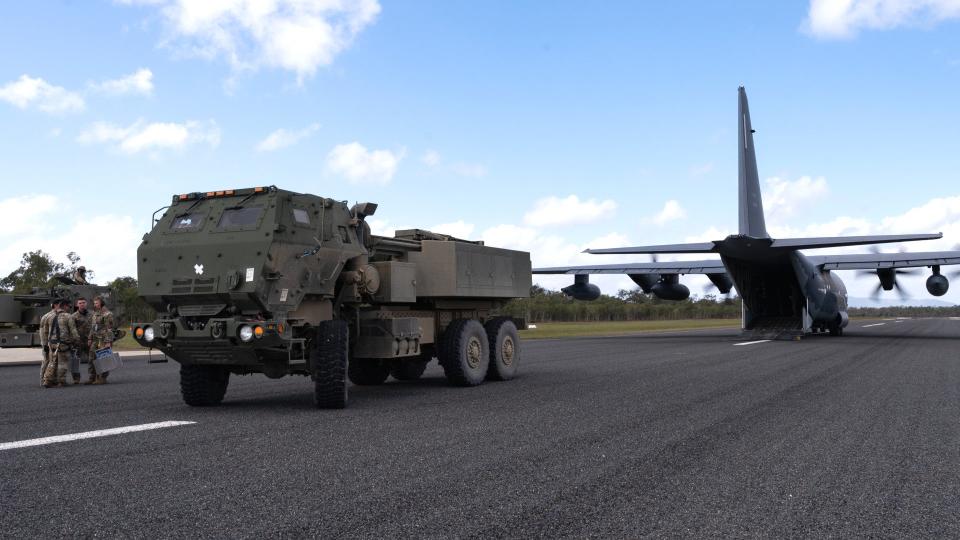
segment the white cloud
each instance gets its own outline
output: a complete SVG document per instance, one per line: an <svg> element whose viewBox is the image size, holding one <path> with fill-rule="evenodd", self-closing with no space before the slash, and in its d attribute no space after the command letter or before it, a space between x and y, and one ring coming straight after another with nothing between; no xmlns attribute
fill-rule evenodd
<svg viewBox="0 0 960 540"><path fill-rule="evenodd" d="M577 195L571 195L565 198L561 198L553 196L541 199L536 202L533 209L526 213L524 217L524 223L533 226L552 226L590 223L613 215L618 205L612 200L599 201L592 199L581 201Z"/></svg>
<svg viewBox="0 0 960 540"><path fill-rule="evenodd" d="M454 222L435 225L429 229L430 231L451 236L462 239L470 239L475 227L473 224L467 223L462 220Z"/></svg>
<svg viewBox="0 0 960 540"><path fill-rule="evenodd" d="M766 188L762 193L765 215L777 220L793 216L799 210L806 207L811 203L824 198L829 194L829 189L825 178L821 176L817 177L803 176L795 180L789 180L778 177L766 178Z"/></svg>
<svg viewBox="0 0 960 540"><path fill-rule="evenodd" d="M450 171L457 176L476 178L486 176L487 172L486 168L484 166L477 164L464 163L460 162L461 163L455 163L450 166Z"/></svg>
<svg viewBox="0 0 960 540"><path fill-rule="evenodd" d="M256 150L260 152L269 152L294 145L303 139L308 137L318 130L320 126L317 122L307 127L300 130L296 130L278 129L271 133L264 139L257 144Z"/></svg>
<svg viewBox="0 0 960 540"><path fill-rule="evenodd" d="M421 156L420 160L423 164L432 169L439 170L440 172L464 177L479 178L486 176L488 170L482 165L473 163L459 162L453 163L449 165L442 166L443 159L440 153L433 149L429 149Z"/></svg>
<svg viewBox="0 0 960 540"><path fill-rule="evenodd" d="M83 111L85 107L84 99L78 94L51 84L40 78L34 78L24 74L17 80L0 87L0 100L5 101L21 109L35 108L41 111L52 114Z"/></svg>
<svg viewBox="0 0 960 540"><path fill-rule="evenodd" d="M220 129L214 121L201 122L192 120L182 123L147 123L141 120L127 127L120 126L106 122L96 122L81 133L77 140L82 143L115 144L115 148L126 154L136 154L144 151L181 150L193 144L207 144L212 147L218 146L220 141Z"/></svg>
<svg viewBox="0 0 960 540"><path fill-rule="evenodd" d="M666 201L662 210L650 218L653 223L660 226L664 225L669 222L681 219L686 217L686 212L676 200L669 200Z"/></svg>
<svg viewBox="0 0 960 540"><path fill-rule="evenodd" d="M428 149L421 158L421 162L431 168L435 167L439 164L441 160L441 156L436 150Z"/></svg>
<svg viewBox="0 0 960 540"><path fill-rule="evenodd" d="M168 28L168 44L188 54L208 58L225 58L235 71L251 70L263 67L284 69L296 73L298 82L314 74L319 67L330 65L336 56L348 47L359 33L375 20L381 9L377 0L149 0L121 0L125 4L149 4L157 6Z"/></svg>
<svg viewBox="0 0 960 540"><path fill-rule="evenodd" d="M90 86L93 90L112 95L126 95L130 94L151 95L154 89L153 80L153 74L150 69L142 68L135 72L123 77L117 79L104 81L97 83L91 83Z"/></svg>
<svg viewBox="0 0 960 540"><path fill-rule="evenodd" d="M68 200L47 194L40 194L8 198L0 201L0 211L5 217L5 224L0 234L0 274L6 275L18 267L23 253L41 249L58 261L65 262L67 252L73 251L79 255L83 264L96 272L96 282L104 283L120 276L136 276L136 258L117 254L135 253L148 224L128 216L95 212L90 209L77 208Z"/></svg>
<svg viewBox="0 0 960 540"><path fill-rule="evenodd" d="M344 177L352 183L363 184L376 184L383 185L389 183L395 174L400 162L404 158L405 151L394 152L387 150L369 150L358 142L336 145L329 153L327 157L327 169L332 173Z"/></svg>
<svg viewBox="0 0 960 540"><path fill-rule="evenodd" d="M695 177L702 176L706 175L714 170L714 162L709 162L699 165L695 165L690 168L690 174Z"/></svg>
<svg viewBox="0 0 960 540"><path fill-rule="evenodd" d="M814 36L822 38L852 38L862 29L884 30L902 26L921 25L931 25L941 21L960 17L960 1L956 0L811 0L807 18L803 24L803 28Z"/></svg>

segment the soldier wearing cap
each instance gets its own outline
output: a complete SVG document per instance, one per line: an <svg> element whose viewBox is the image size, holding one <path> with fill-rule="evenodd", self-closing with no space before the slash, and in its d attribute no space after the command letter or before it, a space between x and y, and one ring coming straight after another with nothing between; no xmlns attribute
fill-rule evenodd
<svg viewBox="0 0 960 540"><path fill-rule="evenodd" d="M89 358L90 354L90 339L92 320L92 313L87 310L87 302L85 298L81 297L76 300L76 310L72 315L77 330L80 338L77 348L74 352L77 359L73 376L75 385L80 383L81 375L79 367L79 360ZM90 368L90 379L87 383L92 383L96 377L91 363Z"/></svg>
<svg viewBox="0 0 960 540"><path fill-rule="evenodd" d="M88 342L90 369L89 367L90 379L86 384L106 384L109 372L97 375L95 368L96 351L102 349L111 347L113 342L115 323L113 314L109 311L101 297L98 296L94 298L94 310L91 320L91 330Z"/></svg>
<svg viewBox="0 0 960 540"><path fill-rule="evenodd" d="M45 375L50 359L50 350L48 342L51 321L56 312L56 306L59 301L59 298L51 303L51 309L41 317L40 321L39 336L42 352L41 377L41 385L44 385Z"/></svg>
<svg viewBox="0 0 960 540"><path fill-rule="evenodd" d="M55 315L50 319L50 327L47 342L50 349L50 359L44 375L44 387L48 388L62 386L66 386L66 375L69 370L71 348L79 342L79 336L73 319L68 311L71 303L67 300L60 300L57 304Z"/></svg>

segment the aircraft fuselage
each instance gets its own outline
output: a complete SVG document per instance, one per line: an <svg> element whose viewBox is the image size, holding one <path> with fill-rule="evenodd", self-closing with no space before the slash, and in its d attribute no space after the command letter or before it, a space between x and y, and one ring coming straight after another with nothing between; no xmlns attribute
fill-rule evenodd
<svg viewBox="0 0 960 540"><path fill-rule="evenodd" d="M770 238L754 238L743 235L733 235L717 243L717 251L744 304L743 327L747 331L757 327L793 327L806 332L818 329L837 331L846 326L848 304L846 287L840 278L828 270L821 270L798 250L773 248Z"/></svg>

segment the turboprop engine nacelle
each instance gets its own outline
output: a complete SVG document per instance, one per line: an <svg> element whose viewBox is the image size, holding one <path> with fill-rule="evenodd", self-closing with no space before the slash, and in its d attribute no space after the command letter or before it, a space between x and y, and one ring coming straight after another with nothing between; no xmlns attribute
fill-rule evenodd
<svg viewBox="0 0 960 540"><path fill-rule="evenodd" d="M585 274L579 274L574 276L574 284L561 289L563 293L577 300L591 301L599 298L601 292L598 286L589 283L589 275Z"/></svg>
<svg viewBox="0 0 960 540"><path fill-rule="evenodd" d="M643 292L647 294L651 293L653 287L660 279L660 274L628 274L629 277L640 287Z"/></svg>
<svg viewBox="0 0 960 540"><path fill-rule="evenodd" d="M651 289L654 295L661 299L668 300L684 300L688 298L690 294L689 288L679 282L679 276L676 274L663 274L661 278Z"/></svg>

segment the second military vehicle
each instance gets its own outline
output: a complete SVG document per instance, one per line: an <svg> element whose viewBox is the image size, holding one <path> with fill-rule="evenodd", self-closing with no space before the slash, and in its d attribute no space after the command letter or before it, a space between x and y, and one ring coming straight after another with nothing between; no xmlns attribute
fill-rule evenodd
<svg viewBox="0 0 960 540"><path fill-rule="evenodd" d="M416 229L397 231L394 237L374 236L364 219L376 212L377 204L363 203L349 207L346 202L268 187L176 195L138 248L138 294L159 312L158 320L132 324L135 339L144 346L156 348L181 364L181 392L186 403L197 407L221 403L231 374L262 373L273 379L290 374L311 375L315 385L315 404L322 409L346 407L349 380L358 385L382 384L390 376L400 380L418 379L431 359L437 357L451 383L473 387L486 379L507 380L515 375L520 359L519 322L496 313L507 300L530 295L531 269L529 254Z"/></svg>
<svg viewBox="0 0 960 540"><path fill-rule="evenodd" d="M86 298L92 305L92 299L98 296L102 298L105 306L119 318L122 314L122 309L110 287L77 282L69 277L58 275L56 279L60 283L51 287L34 288L28 293L0 293L0 348L13 348L40 347L39 332L40 318L51 309L52 302L56 300L69 300L73 304L80 298ZM126 333L121 330L115 330L115 339L119 339Z"/></svg>

